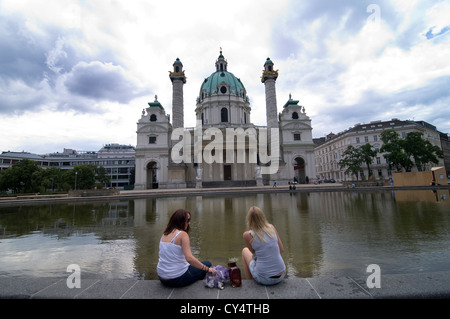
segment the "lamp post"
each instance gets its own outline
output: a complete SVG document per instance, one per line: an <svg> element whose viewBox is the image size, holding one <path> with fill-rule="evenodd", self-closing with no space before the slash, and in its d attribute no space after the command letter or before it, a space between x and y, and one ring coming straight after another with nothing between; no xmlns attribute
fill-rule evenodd
<svg viewBox="0 0 450 319"><path fill-rule="evenodd" d="M75 172L75 191L77 188L77 173L79 172Z"/></svg>

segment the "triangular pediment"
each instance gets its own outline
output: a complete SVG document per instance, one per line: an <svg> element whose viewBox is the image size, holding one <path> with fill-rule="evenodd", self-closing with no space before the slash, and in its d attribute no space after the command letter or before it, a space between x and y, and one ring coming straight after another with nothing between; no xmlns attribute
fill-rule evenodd
<svg viewBox="0 0 450 319"><path fill-rule="evenodd" d="M291 122L284 124L282 124L281 129L284 130L311 130L312 128L310 124L310 121L291 121Z"/></svg>
<svg viewBox="0 0 450 319"><path fill-rule="evenodd" d="M146 125L140 126L137 131L137 133L167 133L168 131L167 127L163 125L153 124L148 124Z"/></svg>

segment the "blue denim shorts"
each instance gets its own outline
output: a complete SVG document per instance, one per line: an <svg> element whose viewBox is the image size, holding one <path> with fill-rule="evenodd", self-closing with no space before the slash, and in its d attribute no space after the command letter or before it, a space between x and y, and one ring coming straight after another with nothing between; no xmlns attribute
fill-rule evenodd
<svg viewBox="0 0 450 319"><path fill-rule="evenodd" d="M268 285L274 285L280 283L284 278L286 274L286 270L285 272L284 270L280 277L276 278L272 278L259 275L256 271L256 262L254 259L250 261L249 265L249 269L254 279L258 284L270 286Z"/></svg>
<svg viewBox="0 0 450 319"><path fill-rule="evenodd" d="M181 276L177 278L168 280L160 278L161 284L162 282L165 286L172 287L181 287L189 285L199 280L201 280L205 278L206 274L206 272L189 265L189 266L186 272ZM207 261L202 261L202 263L208 267L211 267L211 262Z"/></svg>

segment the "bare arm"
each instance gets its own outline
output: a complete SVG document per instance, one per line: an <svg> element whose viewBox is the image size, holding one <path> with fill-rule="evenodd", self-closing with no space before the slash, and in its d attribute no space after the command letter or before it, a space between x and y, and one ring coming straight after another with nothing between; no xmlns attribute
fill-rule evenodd
<svg viewBox="0 0 450 319"><path fill-rule="evenodd" d="M180 237L182 250L187 262L194 267L203 270L209 269L209 273L210 271L214 276L216 272L215 269L206 267L203 263L202 263L194 256L193 256L190 245L190 240L189 235L185 232L184 231L178 236Z"/></svg>
<svg viewBox="0 0 450 319"><path fill-rule="evenodd" d="M255 252L251 245L253 238L249 231L247 231L243 233L243 237L247 247L254 255Z"/></svg>
<svg viewBox="0 0 450 319"><path fill-rule="evenodd" d="M276 229L273 225L271 225L275 232L278 239L278 244L280 251L280 253L283 253L284 251L284 247L280 238Z"/></svg>

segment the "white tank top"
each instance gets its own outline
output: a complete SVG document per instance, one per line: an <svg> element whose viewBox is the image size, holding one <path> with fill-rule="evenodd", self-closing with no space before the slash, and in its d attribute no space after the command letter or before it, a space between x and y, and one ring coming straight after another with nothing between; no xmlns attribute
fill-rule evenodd
<svg viewBox="0 0 450 319"><path fill-rule="evenodd" d="M264 277L270 277L278 274L286 269L285 265L280 253L278 242L278 237L271 238L269 235L265 234L264 235L266 242L260 241L253 231L249 231L253 238L252 247L255 251L256 259L256 272Z"/></svg>
<svg viewBox="0 0 450 319"><path fill-rule="evenodd" d="M174 242L176 238L180 233L182 231L178 231L177 233L171 241L172 242L164 242L160 241L159 246L159 260L157 266L157 272L158 276L164 279L173 279L181 276L188 270L189 264L186 260L180 245L176 245Z"/></svg>

